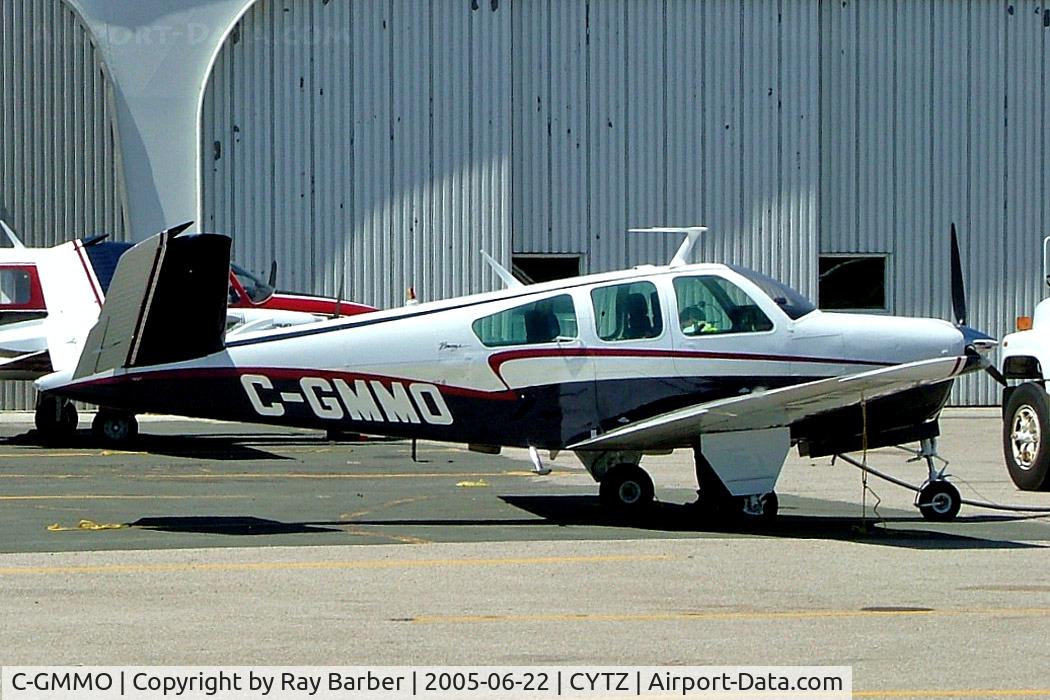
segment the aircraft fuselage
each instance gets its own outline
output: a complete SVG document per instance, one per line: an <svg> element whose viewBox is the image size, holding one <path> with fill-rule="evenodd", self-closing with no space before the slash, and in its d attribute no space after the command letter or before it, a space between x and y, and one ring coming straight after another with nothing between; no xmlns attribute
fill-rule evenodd
<svg viewBox="0 0 1050 700"><path fill-rule="evenodd" d="M723 265L693 265L671 268L646 268L525 287L228 339L225 350L201 359L95 375L62 387L62 394L120 409L460 442L556 449L635 421L692 404L919 360L963 354L963 335L949 323L939 320L828 313L796 308L756 278ZM952 383L946 382L871 402L868 428L887 432L928 423L942 407ZM854 426L857 416L845 411L813 418L792 433L795 440L808 441L829 425Z"/></svg>

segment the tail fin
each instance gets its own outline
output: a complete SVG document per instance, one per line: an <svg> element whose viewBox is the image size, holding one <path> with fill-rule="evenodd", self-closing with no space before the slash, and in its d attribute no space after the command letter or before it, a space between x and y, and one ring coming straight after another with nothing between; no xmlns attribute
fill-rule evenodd
<svg viewBox="0 0 1050 700"><path fill-rule="evenodd" d="M180 234L187 224L160 233L134 246L120 258L97 323L89 333L73 377L77 379L110 370L183 361L208 355L223 349L228 292L231 239L226 236L215 234Z"/></svg>

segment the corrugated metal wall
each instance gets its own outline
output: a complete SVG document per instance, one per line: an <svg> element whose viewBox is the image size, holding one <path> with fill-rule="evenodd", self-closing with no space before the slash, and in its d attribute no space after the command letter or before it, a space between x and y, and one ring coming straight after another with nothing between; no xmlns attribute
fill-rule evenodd
<svg viewBox="0 0 1050 700"><path fill-rule="evenodd" d="M513 3L514 61L514 112L512 212L515 252L583 253L585 269L600 271L646 262L666 263L681 240L674 236L648 237L624 233L631 226L706 224L713 229L701 248L704 259L726 259L764 269L811 292L815 282L818 162L818 42L816 4L802 0L628 2L545 0Z"/></svg>
<svg viewBox="0 0 1050 700"><path fill-rule="evenodd" d="M271 257L278 259L280 287L335 295L343 284L348 297L383 306L403 303L406 285L415 285L423 298L431 299L474 291L493 285L477 249L508 260L510 248L511 11L506 2L469 3L460 1L402 0L378 2L261 0L244 18L221 52L205 97L203 185L205 227L234 235L236 258L256 270L267 270Z"/></svg>
<svg viewBox="0 0 1050 700"><path fill-rule="evenodd" d="M0 216L17 232L27 246L48 246L97 232L107 232L119 241L127 238L123 180L108 81L87 31L66 4L52 0L0 0L0 159ZM34 393L29 382L0 382L0 408L9 409L32 407Z"/></svg>
<svg viewBox="0 0 1050 700"><path fill-rule="evenodd" d="M259 0L224 48L206 94L204 185L205 225L235 235L237 257L260 271L277 255L281 286L346 295L382 306L401 302L404 285L415 284L425 299L490 288L496 281L482 266L476 249L484 247L506 262L512 252L579 253L588 272L669 259L677 239L625 235L627 227L703 223L713 229L701 247L704 259L737 261L768 272L815 296L817 252L890 252L894 312L949 317L947 229L952 220L961 226L973 324L998 335L1008 331L1014 315L1041 297L1038 240L1046 229L1050 191L1046 79L1050 55L1042 5L1033 1L1002 4L972 0L875 0L820 3L813 0L676 0L641 2L626 0L283 0ZM968 403L995 403L996 389L982 377L966 381L955 398Z"/></svg>
<svg viewBox="0 0 1050 700"><path fill-rule="evenodd" d="M821 164L820 251L889 253L894 313L951 318L947 232L952 221L959 226L970 308L970 324L999 337L1011 331L1016 314L1029 312L1046 291L1041 282L1041 241L1050 223L1050 151L1047 147L1050 119L1047 84L1050 50L1050 15L1042 2L958 2L917 0L820 3L823 48L821 54ZM956 403L997 404L998 389L980 374L961 381L953 399Z"/></svg>
<svg viewBox="0 0 1050 700"><path fill-rule="evenodd" d="M812 292L815 280L818 152L817 6L805 0L643 2L578 0L409 2L287 1L262 0L246 16L221 53L205 102L204 208L207 226L234 234L237 257L262 271L276 251L283 285L335 294L342 269L349 295L378 305L400 302L404 285L415 284L425 299L493 287L495 280L480 266L479 247L507 260L511 251L583 254L589 272L669 259L680 241L674 236L642 237L624 233L629 226L705 223L714 229L702 254L759 266Z"/></svg>

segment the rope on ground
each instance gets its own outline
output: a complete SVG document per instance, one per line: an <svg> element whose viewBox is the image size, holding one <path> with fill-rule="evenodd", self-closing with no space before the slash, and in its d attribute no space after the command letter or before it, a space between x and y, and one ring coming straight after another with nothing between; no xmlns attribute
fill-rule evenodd
<svg viewBox="0 0 1050 700"><path fill-rule="evenodd" d="M994 510L1046 514L1050 514L1050 507L999 504L987 501L978 501L962 498L961 503L975 507ZM921 487L919 487L863 464L847 455L840 454L835 456L867 473L904 488L917 492L921 491Z"/></svg>

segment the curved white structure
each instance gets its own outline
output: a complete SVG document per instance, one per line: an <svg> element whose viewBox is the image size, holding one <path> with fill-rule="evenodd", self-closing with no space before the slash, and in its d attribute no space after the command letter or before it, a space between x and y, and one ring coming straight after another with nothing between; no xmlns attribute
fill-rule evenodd
<svg viewBox="0 0 1050 700"><path fill-rule="evenodd" d="M200 109L203 90L219 49L238 19L248 10L255 0L137 0L133 4L120 0L65 0L78 12L90 30L113 80L118 126L121 136L129 212L134 235L143 236L181 222L199 218Z"/></svg>

